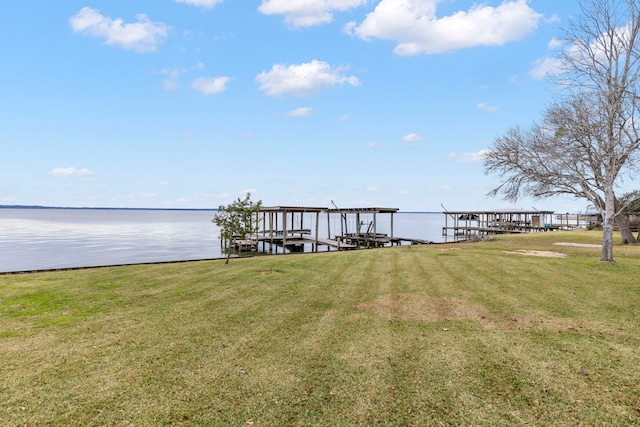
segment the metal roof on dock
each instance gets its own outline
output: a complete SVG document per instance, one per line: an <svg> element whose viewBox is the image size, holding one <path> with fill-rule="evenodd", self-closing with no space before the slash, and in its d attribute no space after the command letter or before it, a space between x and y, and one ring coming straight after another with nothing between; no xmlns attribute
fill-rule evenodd
<svg viewBox="0 0 640 427"><path fill-rule="evenodd" d="M441 213L446 214L475 214L479 215L484 214L527 214L531 215L540 214L552 214L556 211L544 210L530 210L516 209L518 210L510 209L496 209L494 210L446 210Z"/></svg>
<svg viewBox="0 0 640 427"><path fill-rule="evenodd" d="M399 208L370 207L348 208L338 208L316 207L292 206L271 206L269 207L262 207L260 212L303 212L316 212L339 213L398 213Z"/></svg>
<svg viewBox="0 0 640 427"><path fill-rule="evenodd" d="M329 208L323 207L313 207L291 206L273 206L269 207L262 207L260 212L313 212L320 212L325 211Z"/></svg>
<svg viewBox="0 0 640 427"><path fill-rule="evenodd" d="M397 213L399 210L399 208L370 207L369 207L362 208L334 208L325 210L329 213Z"/></svg>

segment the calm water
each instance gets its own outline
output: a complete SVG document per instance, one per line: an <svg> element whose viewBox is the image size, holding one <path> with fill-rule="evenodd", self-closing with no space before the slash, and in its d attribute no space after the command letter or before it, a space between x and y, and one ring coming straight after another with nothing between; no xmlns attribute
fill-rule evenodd
<svg viewBox="0 0 640 427"><path fill-rule="evenodd" d="M218 228L211 222L215 211L142 210L54 209L0 209L0 272L152 262L205 259L222 257ZM394 235L438 242L443 240L441 233L444 220L443 214L399 213L394 217ZM377 232L389 233L390 223L388 215L379 215L377 219ZM327 236L327 218L321 215L319 225L321 238ZM329 221L332 235L341 227L337 216ZM304 228L311 228L315 225L305 217ZM361 220L367 222L372 219L363 215ZM352 222L348 227L356 227Z"/></svg>

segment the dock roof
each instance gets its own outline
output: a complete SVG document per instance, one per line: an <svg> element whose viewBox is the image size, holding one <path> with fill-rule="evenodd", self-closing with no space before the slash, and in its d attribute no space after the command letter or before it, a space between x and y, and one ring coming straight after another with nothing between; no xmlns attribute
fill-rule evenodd
<svg viewBox="0 0 640 427"><path fill-rule="evenodd" d="M369 207L362 208L334 208L325 210L329 213L397 213L399 210L399 208L370 207Z"/></svg>
<svg viewBox="0 0 640 427"><path fill-rule="evenodd" d="M270 207L262 207L260 212L294 212L298 213L303 212L301 213L310 212L322 212L328 209L325 207L313 207L291 206L272 206Z"/></svg>
<svg viewBox="0 0 640 427"><path fill-rule="evenodd" d="M459 210L455 211L451 210L447 210L443 211L443 214L475 214L479 215L496 214L527 214L531 215L540 214L552 214L556 211L544 210L535 210L513 209L497 209L493 210Z"/></svg>
<svg viewBox="0 0 640 427"><path fill-rule="evenodd" d="M289 213L290 212L300 213L311 212L344 213L398 213L399 208L370 207L348 208L338 208L316 207L292 206L271 206L267 207L262 207L260 212L279 212L277 213L285 212Z"/></svg>

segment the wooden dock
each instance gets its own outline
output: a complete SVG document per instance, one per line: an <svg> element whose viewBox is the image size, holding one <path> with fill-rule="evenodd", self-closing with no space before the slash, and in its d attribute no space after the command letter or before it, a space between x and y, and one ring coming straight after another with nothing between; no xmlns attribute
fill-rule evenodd
<svg viewBox="0 0 640 427"><path fill-rule="evenodd" d="M442 212L445 216L445 225L442 230L443 237L451 233L455 236L467 239L472 237L493 234L507 234L556 231L566 227L553 223L554 211L522 210L465 211L446 211Z"/></svg>
<svg viewBox="0 0 640 427"><path fill-rule="evenodd" d="M245 238L233 239L231 248L241 251L261 251L271 253L302 252L310 247L312 252L317 252L321 246L329 250L346 250L372 248L405 244L426 244L433 243L420 239L398 237L393 235L394 215L398 212L398 208L383 208L379 207L331 209L323 207L274 206L272 207L263 207L258 213L255 219L259 232ZM381 217L389 218L390 222L384 229L390 234L378 232ZM320 234L320 213L326 216L326 233ZM332 231L332 220L334 226Z"/></svg>
<svg viewBox="0 0 640 427"><path fill-rule="evenodd" d="M397 237L395 237L390 239L392 244L401 245L403 241L404 242L415 245L422 245L433 244L434 242L428 240L411 238Z"/></svg>
<svg viewBox="0 0 640 427"><path fill-rule="evenodd" d="M271 253L303 252L309 249L313 252L318 252L320 247L330 250L348 250L372 248L406 244L429 244L434 242L419 239L394 236L394 215L398 212L398 208L382 208L381 207L333 209L318 207L275 206L273 207L263 207L254 218L258 230L255 234L245 237L235 236L229 244L231 250ZM390 222L384 229L389 234L379 232L380 217L388 218ZM326 216L326 233L320 234L320 213Z"/></svg>
<svg viewBox="0 0 640 427"><path fill-rule="evenodd" d="M234 248L240 251L253 251L257 250L258 245L258 241L251 239L235 239L237 240L233 240L232 244Z"/></svg>
<svg viewBox="0 0 640 427"><path fill-rule="evenodd" d="M325 246L341 250L342 249L352 249L356 248L356 245L350 244L339 240L319 237L317 238L313 236L309 233L305 234L291 235L287 237L282 233L278 233L273 236L267 236L259 235L253 237L256 241L285 247L296 246L307 244Z"/></svg>

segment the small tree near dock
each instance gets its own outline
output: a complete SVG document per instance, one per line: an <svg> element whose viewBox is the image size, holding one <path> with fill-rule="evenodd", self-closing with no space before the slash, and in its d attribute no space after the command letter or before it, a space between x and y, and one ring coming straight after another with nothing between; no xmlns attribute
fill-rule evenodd
<svg viewBox="0 0 640 427"><path fill-rule="evenodd" d="M253 202L250 197L250 193L247 193L244 199L239 198L230 204L225 206L223 205L219 206L218 211L214 216L213 221L220 229L221 239L229 245L229 249L227 253L226 263L228 263L230 258L231 248L237 240L245 240L250 236L258 231L258 225L257 214L262 207L262 201Z"/></svg>

